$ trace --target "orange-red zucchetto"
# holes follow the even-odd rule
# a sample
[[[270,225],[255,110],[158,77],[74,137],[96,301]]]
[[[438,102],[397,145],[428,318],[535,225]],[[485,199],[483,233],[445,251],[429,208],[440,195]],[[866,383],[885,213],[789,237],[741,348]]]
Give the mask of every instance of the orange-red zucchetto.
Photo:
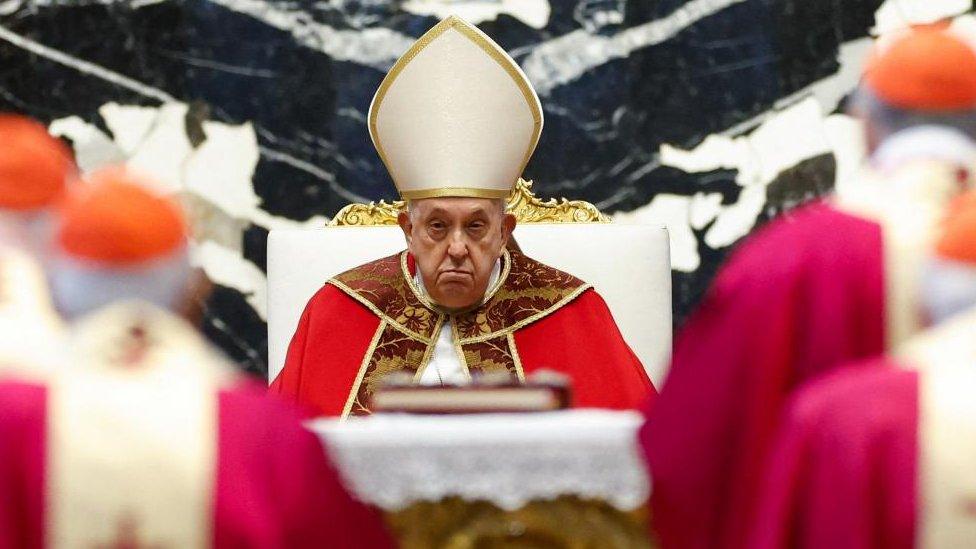
[[[185,247],[188,233],[188,228],[181,208],[174,200],[151,191],[134,176],[121,168],[112,168],[92,174],[87,185],[65,201],[57,234],[57,244],[63,253],[75,258],[118,267],[131,266],[168,257]]]
[[[886,47],[875,51],[867,63],[863,81],[873,94],[886,103],[897,108],[927,111],[950,111],[976,109],[976,53],[966,41],[945,30],[944,25],[930,25],[916,28]]]
[[[24,116],[9,114],[0,114],[0,209],[20,211],[30,211],[53,206],[63,195],[68,179],[75,175],[75,167],[69,148],[60,140],[50,135],[42,124]]]
[[[942,233],[936,245],[936,253],[940,258],[973,264],[976,264],[976,191],[969,191],[956,198],[947,209],[947,214],[942,225]]]

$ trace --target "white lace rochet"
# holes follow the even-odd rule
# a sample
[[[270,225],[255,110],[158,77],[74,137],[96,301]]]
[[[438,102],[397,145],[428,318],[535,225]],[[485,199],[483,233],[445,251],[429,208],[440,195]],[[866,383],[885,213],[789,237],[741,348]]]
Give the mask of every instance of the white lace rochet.
[[[633,510],[648,500],[650,488],[635,434],[642,420],[638,413],[594,410],[572,410],[537,414],[505,414],[444,416],[378,415],[339,422],[335,420],[317,420],[309,425],[324,441],[346,484],[360,499],[387,510],[399,510],[416,501],[436,501],[455,495],[469,501],[487,500],[504,509],[516,509],[533,500],[547,500],[566,495],[603,500],[621,510]]]

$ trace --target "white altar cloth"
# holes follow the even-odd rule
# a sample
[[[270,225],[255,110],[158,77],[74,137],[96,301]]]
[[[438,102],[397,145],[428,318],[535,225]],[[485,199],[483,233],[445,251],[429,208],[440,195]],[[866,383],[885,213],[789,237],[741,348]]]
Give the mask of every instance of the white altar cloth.
[[[549,413],[430,416],[398,414],[382,414],[345,420],[321,419],[310,422],[309,427],[322,438],[348,486],[362,500],[389,511],[400,510],[417,501],[435,501],[454,496],[470,501],[486,500],[510,511],[534,500],[547,500],[566,495],[603,500],[625,512],[646,503],[651,488],[635,436],[643,418],[637,413],[600,410],[569,410]]]

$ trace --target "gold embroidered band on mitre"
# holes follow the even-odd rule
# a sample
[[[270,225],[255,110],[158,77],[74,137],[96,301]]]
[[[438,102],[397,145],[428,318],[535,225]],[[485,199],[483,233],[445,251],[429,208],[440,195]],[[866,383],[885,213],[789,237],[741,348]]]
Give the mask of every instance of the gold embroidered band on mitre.
[[[499,282],[486,294],[486,300],[478,307],[461,313],[451,314],[436,308],[414,284],[408,268],[407,251],[363,265],[327,281],[365,306],[380,318],[380,324],[365,355],[342,416],[368,414],[369,399],[390,373],[407,372],[418,382],[431,358],[440,331],[447,320],[451,320],[456,352],[469,376],[506,373],[516,382],[523,382],[525,377],[514,341],[514,332],[554,312],[572,301],[590,287],[578,278],[538,262],[516,251],[506,250]]]

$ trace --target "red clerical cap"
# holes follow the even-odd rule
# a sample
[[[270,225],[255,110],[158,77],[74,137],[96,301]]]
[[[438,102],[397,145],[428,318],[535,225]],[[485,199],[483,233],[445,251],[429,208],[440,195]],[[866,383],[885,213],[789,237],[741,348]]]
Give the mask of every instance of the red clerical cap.
[[[31,119],[16,115],[0,114],[0,208],[9,210],[28,211],[52,206],[64,193],[67,178],[76,172],[70,151],[64,143],[49,134],[43,125]]]
[[[867,86],[879,99],[897,108],[926,111],[944,111],[963,110],[976,108],[976,53],[969,44],[944,29],[944,25],[929,25],[916,28],[905,36],[897,39],[887,47],[877,50],[869,60],[865,69],[864,79]]]
[[[952,260],[976,264],[976,192],[971,191],[957,197],[950,206],[942,227],[942,234],[937,244],[936,250],[939,257]]]
[[[90,179],[90,183],[66,200],[57,237],[57,244],[67,255],[112,266],[134,265],[169,256],[184,246],[187,238],[188,228],[180,206],[175,201],[150,191],[123,169],[114,168],[97,172]]]

